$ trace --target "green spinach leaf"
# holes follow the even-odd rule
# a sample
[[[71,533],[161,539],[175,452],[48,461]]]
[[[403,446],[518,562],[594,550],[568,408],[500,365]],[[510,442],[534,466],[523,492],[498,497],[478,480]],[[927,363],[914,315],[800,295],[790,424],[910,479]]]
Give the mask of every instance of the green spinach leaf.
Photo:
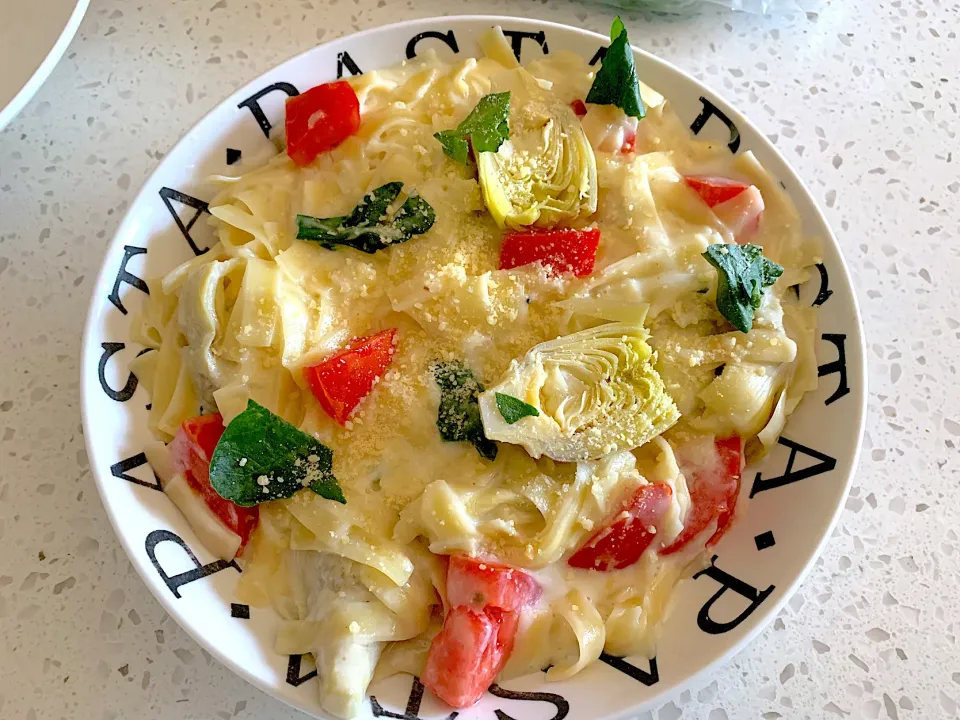
[[[763,256],[761,247],[753,245],[729,245],[720,243],[709,246],[702,256],[718,270],[718,283],[716,303],[719,311],[736,329],[746,333],[751,330],[756,309],[760,307],[764,289],[774,284],[784,271],[782,267]]]
[[[329,218],[320,218],[304,215],[297,215],[298,239],[317,241],[324,247],[332,250],[337,245],[343,245],[371,254],[395,244],[405,242],[414,236],[427,232],[435,222],[435,212],[428,202],[416,194],[411,194],[393,216],[389,216],[389,208],[399,195],[403,186],[403,182],[391,182],[377,188],[363,198],[349,215]]]
[[[434,378],[441,391],[441,397],[438,414],[437,426],[442,438],[449,442],[463,441],[472,443],[483,458],[493,461],[496,457],[498,449],[495,442],[486,438],[483,429],[478,401],[478,397],[485,389],[469,368],[459,361],[436,363],[433,368]]]
[[[332,470],[332,451],[310,435],[305,433],[250,399],[246,409],[230,422],[217,445],[210,464],[210,482],[218,494],[240,506],[248,507],[267,501],[288,498],[306,487],[322,497],[344,503],[345,498]]]
[[[611,30],[611,42],[585,101],[593,104],[614,105],[620,108],[629,116],[642,119],[646,111],[640,92],[633,54],[625,28],[619,16],[613,22]]]
[[[539,416],[540,414],[537,408],[515,397],[497,392],[495,395],[496,403],[501,415],[508,424],[513,424],[524,417],[531,416]]]
[[[470,145],[467,141],[468,136],[475,152],[496,152],[509,136],[509,128],[508,124],[510,92],[487,94],[481,98],[477,105],[471,112],[455,129],[438,132],[434,136],[443,147],[445,154],[457,162],[464,164],[468,162]]]

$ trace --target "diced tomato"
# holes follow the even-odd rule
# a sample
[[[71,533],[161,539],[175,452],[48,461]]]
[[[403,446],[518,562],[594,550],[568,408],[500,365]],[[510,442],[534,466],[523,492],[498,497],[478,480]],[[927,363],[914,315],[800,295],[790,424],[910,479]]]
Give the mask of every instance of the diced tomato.
[[[258,520],[258,509],[254,507],[240,507],[220,496],[211,485],[209,475],[209,466],[216,446],[225,430],[220,413],[197,417],[184,421],[169,447],[175,471],[184,475],[187,482],[202,498],[211,511],[231,530],[241,537],[241,547],[245,545]]]
[[[432,641],[420,681],[439,698],[453,707],[466,708],[476,704],[503,668],[512,650],[518,625],[517,613],[503,611],[493,608],[477,612],[465,607],[455,607],[447,614],[441,631]]]
[[[570,104],[571,108],[578,117],[584,117],[587,113],[587,109],[583,101],[579,99],[574,99]]]
[[[394,353],[396,329],[389,329],[371,336],[353,340],[340,352],[317,365],[304,368],[304,376],[314,396],[329,416],[344,426],[358,404],[368,395],[391,361]]]
[[[758,188],[729,178],[706,176],[684,176],[687,185],[695,190],[733,234],[738,244],[745,244],[757,233],[764,208],[764,201]]]
[[[360,125],[360,107],[358,97],[347,81],[339,81],[319,85],[299,95],[289,98],[286,103],[286,126],[287,153],[297,166],[304,167],[313,162],[319,154],[334,148],[356,132]]]
[[[203,484],[209,484],[209,464],[216,446],[225,429],[220,413],[196,417],[183,422],[170,446],[174,467],[177,472],[191,474],[193,478]]]
[[[498,663],[494,677],[501,671],[508,661],[514,647],[516,636],[519,627],[520,611],[512,611],[500,610],[493,608],[488,608],[486,612],[496,619],[499,624],[498,633],[498,644],[502,651],[502,656]],[[537,586],[539,598],[539,586]]]
[[[687,185],[699,194],[702,199],[712,208],[733,198],[748,189],[749,185],[728,178],[708,176],[684,176]]]
[[[751,185],[747,190],[732,199],[713,207],[714,212],[724,225],[732,232],[737,243],[742,245],[748,243],[759,230],[762,215],[765,206],[762,196],[758,188]]]
[[[742,437],[735,436],[725,439],[717,439],[715,443],[718,460],[716,464],[709,467],[691,467],[684,461],[682,447],[678,453],[678,461],[688,482],[691,504],[683,529],[673,543],[659,552],[663,555],[669,555],[681,550],[715,521],[715,530],[706,542],[707,548],[717,543],[729,527],[733,519],[740,488],[740,481],[744,461]]]
[[[595,151],[613,153],[628,153],[634,151],[637,141],[638,119],[627,115],[622,109],[613,105],[601,105],[591,104],[587,109],[587,113],[581,120],[581,125],[591,145]]]
[[[519,623],[519,612],[525,606],[536,602],[541,594],[541,587],[530,575],[518,569],[462,556],[452,556],[449,560],[446,585],[448,610],[441,631],[434,639],[429,650],[421,682],[442,700],[455,707],[461,708],[475,705],[505,665],[512,651]]]
[[[622,503],[611,523],[597,532],[578,550],[568,560],[568,565],[576,568],[606,571],[625,568],[637,562],[656,537],[658,525],[670,506],[673,493],[671,487],[665,484],[649,484],[640,487]]]
[[[533,263],[540,262],[558,275],[569,271],[578,277],[589,276],[593,270],[601,232],[596,228],[588,228],[581,230],[565,228],[547,230],[534,230],[522,232],[510,232],[504,236],[499,265],[499,269],[510,269]]]
[[[541,587],[531,576],[522,570],[463,556],[450,556],[447,578],[447,599],[450,607],[465,606],[477,611],[487,607],[493,607],[512,612],[537,601],[541,594]]]

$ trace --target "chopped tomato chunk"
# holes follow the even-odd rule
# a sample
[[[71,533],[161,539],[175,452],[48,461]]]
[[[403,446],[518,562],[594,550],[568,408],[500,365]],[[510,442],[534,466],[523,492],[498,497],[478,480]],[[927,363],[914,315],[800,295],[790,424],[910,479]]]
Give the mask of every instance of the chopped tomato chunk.
[[[247,541],[258,520],[258,509],[254,507],[240,507],[220,496],[211,485],[209,477],[209,466],[216,446],[225,429],[220,414],[212,414],[197,417],[184,421],[169,447],[174,470],[183,475],[191,488],[199,494],[210,509],[226,526],[240,537],[243,546]]]
[[[346,423],[355,408],[370,392],[391,361],[394,353],[396,329],[388,329],[375,335],[351,341],[344,350],[317,365],[304,368],[304,376],[312,393],[328,415],[342,425]]]
[[[705,543],[708,547],[717,543],[729,527],[733,519],[740,488],[740,482],[743,465],[743,438],[734,436],[729,438],[715,440],[717,462],[710,466],[692,466],[684,460],[682,448],[677,453],[680,466],[688,482],[691,504],[683,529],[671,545],[661,550],[659,554],[668,555],[680,551],[716,521],[715,530]]]
[[[513,646],[518,624],[517,613],[491,608],[478,612],[466,607],[454,607],[446,616],[442,629],[432,642],[420,681],[439,698],[453,707],[465,708],[476,704],[505,665]]]
[[[476,610],[486,607],[494,607],[504,610],[513,611],[538,600],[542,589],[531,576],[522,570],[463,556],[450,556],[447,578],[447,597],[449,606],[454,607],[464,606]]]
[[[714,212],[724,225],[732,232],[737,243],[742,245],[750,241],[759,229],[762,215],[765,207],[762,196],[758,188],[751,185],[747,190],[732,199],[713,207]]]
[[[584,117],[587,113],[587,109],[583,101],[579,99],[574,99],[570,104],[571,108],[578,117]]]
[[[656,537],[658,524],[670,505],[673,493],[671,487],[665,484],[649,484],[640,487],[621,504],[617,514],[609,524],[597,532],[567,560],[569,565],[576,568],[606,571],[625,568],[637,562]]]
[[[540,262],[558,275],[569,271],[580,278],[589,275],[593,270],[601,232],[596,228],[588,228],[581,230],[565,228],[546,230],[537,230],[507,233],[504,237],[499,264],[499,269],[510,269],[533,263]]]
[[[537,601],[541,594],[541,587],[531,576],[521,570],[462,556],[451,556],[446,581],[448,610],[441,632],[432,640],[421,682],[442,700],[455,707],[462,708],[474,705],[488,688],[505,665],[512,651],[519,623],[519,614],[523,607]]]
[[[758,230],[764,207],[764,201],[758,188],[729,178],[706,176],[684,176],[687,185],[697,192],[718,217],[730,229],[739,245],[747,243]]]
[[[595,151],[613,153],[632,153],[636,146],[639,125],[637,118],[626,115],[623,110],[614,105],[601,105],[591,104],[587,109],[587,113],[581,120],[582,127],[591,145]]]
[[[289,98],[286,103],[286,126],[287,153],[297,166],[303,167],[312,163],[320,153],[333,149],[358,130],[360,123],[360,107],[358,97],[348,82],[342,80],[319,85],[299,95]]]
[[[728,178],[707,176],[684,176],[687,185],[697,192],[707,205],[712,208],[733,198],[748,189],[749,185]]]

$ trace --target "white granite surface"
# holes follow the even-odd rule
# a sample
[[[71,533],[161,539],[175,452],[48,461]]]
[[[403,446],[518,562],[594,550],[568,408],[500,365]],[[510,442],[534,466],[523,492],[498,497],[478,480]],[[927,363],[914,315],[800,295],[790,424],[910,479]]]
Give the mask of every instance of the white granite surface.
[[[790,22],[730,14],[681,19],[637,17],[630,24],[633,41],[699,76],[729,98],[769,134],[823,203],[851,267],[865,321],[870,363],[870,407],[863,459],[838,529],[815,570],[773,625],[733,662],[653,714],[653,718],[957,718],[960,704],[960,391],[956,374],[960,347],[960,156],[959,5],[952,0],[832,0]],[[135,0],[94,0],[78,36],[44,88],[0,137],[0,717],[5,720],[305,718],[242,682],[199,648],[161,609],[131,568],[101,508],[83,447],[78,392],[80,331],[101,254],[138,187],[180,135],[232,89],[293,54],[344,33],[410,17],[476,12],[528,15],[606,31],[610,11],[563,0],[330,0]]]

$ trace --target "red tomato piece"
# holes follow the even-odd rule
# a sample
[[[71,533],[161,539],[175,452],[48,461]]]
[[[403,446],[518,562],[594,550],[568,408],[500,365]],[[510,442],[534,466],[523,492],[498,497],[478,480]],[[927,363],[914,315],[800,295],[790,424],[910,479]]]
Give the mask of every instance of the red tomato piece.
[[[697,192],[707,205],[712,208],[735,197],[749,188],[750,186],[741,182],[727,178],[707,176],[684,176],[687,185]]]
[[[743,465],[743,439],[734,435],[730,438],[716,440],[717,463],[711,467],[686,467],[680,451],[678,460],[689,483],[691,506],[683,529],[673,543],[659,552],[663,555],[669,555],[679,551],[716,521],[715,531],[705,543],[707,547],[717,543],[729,527],[733,519],[740,488],[740,482]]]
[[[190,473],[196,481],[209,485],[209,464],[216,446],[225,429],[220,414],[210,414],[189,419],[183,422],[170,446],[175,470],[180,473]]]
[[[750,186],[747,190],[713,208],[714,213],[733,234],[737,243],[742,244],[749,242],[759,229],[761,219],[765,206],[761,193],[756,186]]]
[[[220,413],[197,417],[184,421],[169,447],[175,471],[184,475],[187,482],[202,498],[210,510],[231,530],[241,537],[241,547],[245,545],[258,520],[258,509],[254,507],[240,507],[220,496],[211,485],[209,477],[209,466],[216,446],[225,430]]]
[[[533,263],[540,262],[558,275],[569,271],[578,277],[589,276],[593,270],[601,232],[596,227],[577,230],[569,228],[546,230],[534,230],[522,232],[510,232],[504,236],[500,258],[499,269],[510,269]]]
[[[286,100],[286,126],[287,153],[297,166],[304,167],[312,163],[320,153],[333,149],[358,130],[360,123],[360,107],[358,97],[348,82],[342,80],[320,85]]]
[[[579,99],[574,99],[570,104],[571,108],[578,117],[584,117],[587,113],[587,109],[583,101]]]
[[[329,416],[343,426],[356,407],[372,389],[391,361],[394,353],[396,329],[388,329],[375,335],[351,341],[344,350],[317,365],[304,368],[304,376],[314,396]]]
[[[620,149],[621,154],[628,154],[635,151],[637,134],[635,129],[630,129],[629,127],[625,129],[624,139]]]
[[[453,707],[466,708],[476,704],[503,668],[512,650],[518,625],[517,613],[491,608],[478,612],[466,607],[455,607],[447,614],[440,632],[431,643],[421,682],[439,698]]]
[[[526,605],[535,603],[541,595],[541,588],[533,577],[521,570],[498,564],[463,556],[450,556],[447,578],[447,599],[450,607],[464,606],[476,610],[493,607],[508,611],[515,611]]]
[[[617,514],[610,524],[601,529],[568,559],[568,565],[576,568],[606,571],[625,568],[637,562],[656,537],[658,524],[670,505],[673,493],[671,487],[665,484],[650,484],[639,487],[629,498],[624,500]]]

